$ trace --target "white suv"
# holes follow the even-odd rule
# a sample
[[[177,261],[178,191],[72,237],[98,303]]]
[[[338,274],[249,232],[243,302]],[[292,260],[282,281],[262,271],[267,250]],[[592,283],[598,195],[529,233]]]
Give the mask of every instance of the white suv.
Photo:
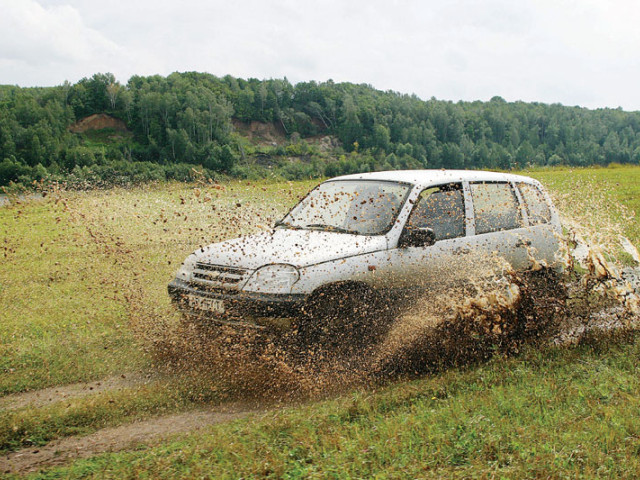
[[[473,253],[498,254],[518,269],[527,269],[533,261],[552,266],[558,249],[559,218],[548,195],[536,180],[518,175],[477,171],[418,170],[380,172],[336,177],[318,185],[269,231],[210,245],[189,255],[168,288],[173,301],[188,314],[205,318],[207,322],[265,326],[276,316],[303,319],[297,323],[301,331],[317,333],[319,312],[325,317],[323,328],[354,327],[360,330],[374,322],[360,313],[389,305],[388,298],[416,287],[442,282],[441,272],[455,260],[473,257]]]

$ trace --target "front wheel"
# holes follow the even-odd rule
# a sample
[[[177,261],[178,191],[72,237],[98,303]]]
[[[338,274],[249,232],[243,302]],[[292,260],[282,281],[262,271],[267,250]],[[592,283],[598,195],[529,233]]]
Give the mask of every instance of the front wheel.
[[[386,334],[390,327],[391,307],[383,302],[381,296],[375,291],[365,286],[355,285],[336,285],[316,292],[309,301],[305,309],[305,314],[298,324],[298,335],[302,343],[308,347],[318,347],[346,353],[356,353],[364,348],[374,345]]]

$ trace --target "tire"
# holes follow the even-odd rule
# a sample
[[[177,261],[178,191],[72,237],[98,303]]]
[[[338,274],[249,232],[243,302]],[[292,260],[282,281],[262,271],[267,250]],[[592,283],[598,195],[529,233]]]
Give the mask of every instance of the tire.
[[[316,292],[309,301],[305,310],[305,314],[298,325],[298,336],[304,347],[328,349],[338,352],[347,353],[356,353],[367,347],[377,344],[388,330],[391,324],[388,305],[384,305],[379,294],[365,285],[336,285]]]

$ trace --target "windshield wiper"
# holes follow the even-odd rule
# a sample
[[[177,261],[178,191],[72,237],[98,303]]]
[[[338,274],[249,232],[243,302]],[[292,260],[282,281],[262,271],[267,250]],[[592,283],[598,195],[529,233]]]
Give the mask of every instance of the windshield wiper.
[[[294,229],[299,229],[302,227],[294,225],[288,222],[286,222],[282,220],[278,221],[274,224],[274,227],[285,226],[283,227]]]
[[[341,233],[354,234],[359,234],[359,232],[352,230],[351,230],[336,226],[323,224],[309,224],[304,227],[307,228],[315,229],[314,228]]]

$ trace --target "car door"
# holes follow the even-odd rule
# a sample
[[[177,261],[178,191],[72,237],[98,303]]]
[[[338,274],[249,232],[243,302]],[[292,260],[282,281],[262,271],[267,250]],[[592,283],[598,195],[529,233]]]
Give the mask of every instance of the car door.
[[[527,225],[522,235],[527,247],[530,256],[534,258],[538,261],[543,261],[546,265],[551,266],[556,260],[555,256],[559,246],[559,236],[560,230],[552,221],[552,211],[548,201],[544,194],[537,185],[520,181],[516,185],[521,198],[521,201],[525,208],[525,212],[527,219]]]
[[[469,187],[473,203],[474,233],[470,241],[473,251],[482,252],[489,256],[500,256],[517,269],[525,268],[530,264],[527,248],[530,244],[529,233],[525,227],[521,208],[516,193],[512,184],[508,182],[470,182]]]
[[[404,289],[428,287],[448,281],[455,281],[455,277],[462,271],[457,265],[464,260],[470,248],[466,237],[467,225],[467,208],[461,182],[426,188],[420,193],[404,226],[396,247],[388,250],[388,261],[379,267],[378,277],[385,287]],[[410,246],[403,246],[403,239],[409,235],[412,229],[428,228],[432,230],[436,240],[432,245]]]

